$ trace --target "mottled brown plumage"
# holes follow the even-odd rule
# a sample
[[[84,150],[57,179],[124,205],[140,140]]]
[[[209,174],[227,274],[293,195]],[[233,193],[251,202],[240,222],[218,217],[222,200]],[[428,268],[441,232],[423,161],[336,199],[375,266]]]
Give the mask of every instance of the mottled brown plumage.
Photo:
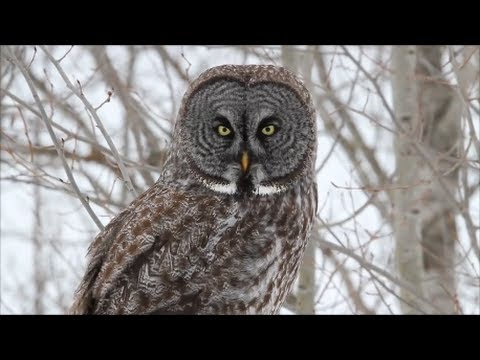
[[[309,94],[300,82],[287,70],[272,66],[240,66],[228,65],[208,70],[192,83],[182,102],[169,155],[159,180],[111,221],[90,246],[88,267],[76,295],[72,314],[234,314],[277,313],[291,288],[305,248],[316,208],[316,188],[313,172],[316,142],[315,117]],[[217,126],[226,126],[232,131],[228,136],[218,135]],[[248,152],[248,170],[242,169],[240,157]],[[260,131],[266,126],[275,126],[275,134],[265,135]]]

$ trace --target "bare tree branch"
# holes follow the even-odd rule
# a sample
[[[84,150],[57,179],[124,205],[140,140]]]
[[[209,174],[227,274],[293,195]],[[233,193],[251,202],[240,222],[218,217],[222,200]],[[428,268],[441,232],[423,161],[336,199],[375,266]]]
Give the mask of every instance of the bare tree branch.
[[[46,113],[36,90],[33,84],[28,72],[23,64],[19,62],[19,61],[13,52],[8,48],[6,48],[9,55],[14,63],[19,69],[25,79],[39,109],[42,118],[47,128],[58,155],[62,161],[62,164],[72,187],[85,208],[92,219],[101,231],[104,227],[91,208],[87,201],[82,195],[80,190],[70,169],[64,156],[57,138],[54,132],[49,118]]]

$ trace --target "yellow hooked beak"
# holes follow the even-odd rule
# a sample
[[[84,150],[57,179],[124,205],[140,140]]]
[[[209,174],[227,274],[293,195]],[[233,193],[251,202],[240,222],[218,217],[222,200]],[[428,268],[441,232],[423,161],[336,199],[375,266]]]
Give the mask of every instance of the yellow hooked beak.
[[[247,151],[245,151],[242,153],[241,162],[241,167],[243,172],[246,173],[247,169],[248,171],[249,163],[249,157]]]

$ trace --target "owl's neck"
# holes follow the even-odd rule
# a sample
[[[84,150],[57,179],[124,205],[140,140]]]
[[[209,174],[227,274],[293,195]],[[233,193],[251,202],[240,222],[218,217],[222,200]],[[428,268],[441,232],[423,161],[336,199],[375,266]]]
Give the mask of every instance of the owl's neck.
[[[192,175],[189,166],[188,162],[185,156],[181,156],[179,148],[172,143],[169,154],[164,164],[159,180],[167,184],[173,184],[177,183],[180,185],[185,182],[191,182]]]

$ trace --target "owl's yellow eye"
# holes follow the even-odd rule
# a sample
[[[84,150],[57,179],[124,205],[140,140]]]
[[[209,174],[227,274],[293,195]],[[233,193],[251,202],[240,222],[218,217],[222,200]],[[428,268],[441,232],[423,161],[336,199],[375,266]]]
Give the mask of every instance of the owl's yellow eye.
[[[217,128],[217,131],[220,136],[228,136],[233,132],[229,128],[223,125],[219,125]]]
[[[267,125],[261,129],[261,133],[264,135],[269,136],[273,135],[275,133],[276,129],[274,125]]]

